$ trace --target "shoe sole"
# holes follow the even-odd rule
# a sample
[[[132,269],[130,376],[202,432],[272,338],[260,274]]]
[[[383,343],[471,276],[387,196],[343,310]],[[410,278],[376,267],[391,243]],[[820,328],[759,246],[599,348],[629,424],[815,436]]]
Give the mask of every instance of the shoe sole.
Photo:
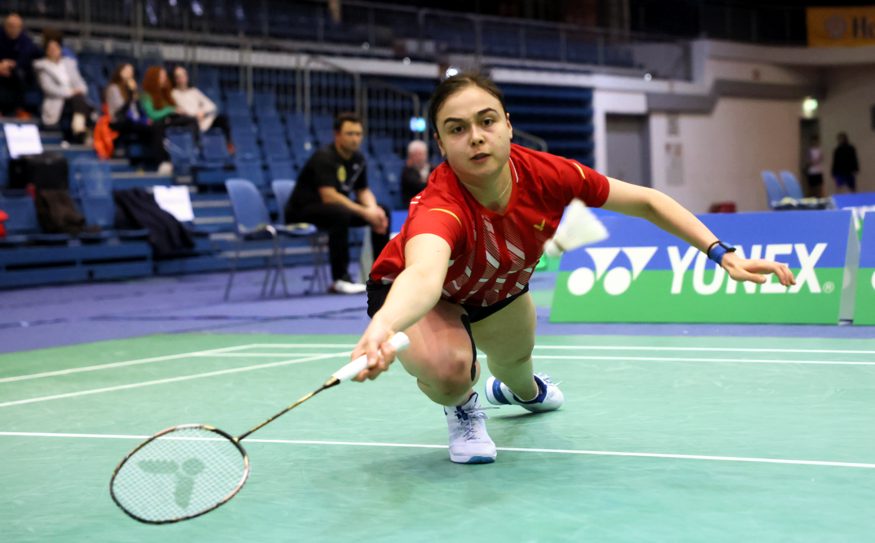
[[[495,457],[487,456],[456,457],[453,457],[451,454],[450,458],[453,463],[462,464],[486,464],[495,462]]]

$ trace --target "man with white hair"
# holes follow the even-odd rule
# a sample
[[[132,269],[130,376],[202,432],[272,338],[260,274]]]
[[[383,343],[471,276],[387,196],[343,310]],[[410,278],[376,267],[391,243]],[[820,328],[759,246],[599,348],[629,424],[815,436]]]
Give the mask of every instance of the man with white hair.
[[[401,175],[401,185],[402,201],[405,205],[409,205],[410,200],[425,188],[430,171],[430,166],[428,162],[428,155],[427,146],[425,142],[421,140],[413,140],[408,144],[407,151],[407,160]]]

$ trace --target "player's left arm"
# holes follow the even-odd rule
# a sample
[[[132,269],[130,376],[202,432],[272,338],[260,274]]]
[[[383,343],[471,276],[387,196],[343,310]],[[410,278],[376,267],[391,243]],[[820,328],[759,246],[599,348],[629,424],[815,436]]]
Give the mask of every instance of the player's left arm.
[[[610,190],[607,199],[602,207],[609,210],[646,219],[662,229],[686,241],[703,252],[707,251],[719,238],[693,214],[669,196],[656,190],[631,184],[609,177]],[[774,273],[782,285],[787,286],[795,283],[794,275],[786,265],[768,260],[743,258],[732,252],[728,252],[723,257],[721,265],[735,281],[750,281],[763,284],[766,280],[765,274]]]

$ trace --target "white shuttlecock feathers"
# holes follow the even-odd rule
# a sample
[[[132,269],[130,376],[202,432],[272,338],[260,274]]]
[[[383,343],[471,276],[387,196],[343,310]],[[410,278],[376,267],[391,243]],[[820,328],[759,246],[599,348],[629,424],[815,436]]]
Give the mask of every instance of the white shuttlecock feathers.
[[[608,232],[602,223],[584,203],[578,199],[574,199],[569,205],[562,220],[553,237],[544,244],[544,252],[549,256],[555,258],[566,252],[587,244],[596,243],[608,238]]]

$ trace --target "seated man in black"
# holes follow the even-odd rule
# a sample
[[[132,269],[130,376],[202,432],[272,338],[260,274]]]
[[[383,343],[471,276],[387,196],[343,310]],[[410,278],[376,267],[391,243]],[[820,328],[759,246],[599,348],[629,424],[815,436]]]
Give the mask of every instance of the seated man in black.
[[[348,231],[351,226],[370,226],[373,251],[375,257],[382,251],[389,238],[389,214],[387,209],[377,203],[375,196],[368,187],[365,158],[359,151],[362,142],[363,128],[360,118],[352,113],[340,113],[334,120],[334,142],[317,150],[302,168],[294,191],[286,205],[286,217],[288,222],[308,222],[328,231],[331,269],[333,282],[330,291],[346,294],[365,292],[365,286],[349,279],[349,252]],[[354,191],[356,200],[350,199]]]

